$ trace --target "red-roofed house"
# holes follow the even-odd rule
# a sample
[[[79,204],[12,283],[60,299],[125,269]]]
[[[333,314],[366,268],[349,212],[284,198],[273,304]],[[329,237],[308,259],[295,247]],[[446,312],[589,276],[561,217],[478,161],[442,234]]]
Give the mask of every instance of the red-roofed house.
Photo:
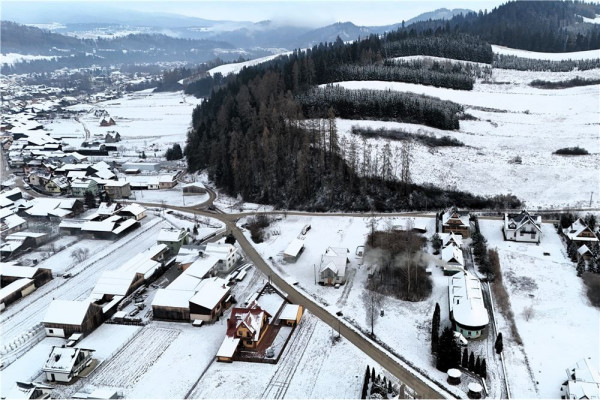
[[[260,342],[268,328],[268,320],[271,316],[268,312],[264,310],[254,301],[249,307],[241,308],[233,308],[230,317],[227,322],[227,336],[233,338],[240,338],[242,345],[246,348],[256,348]]]

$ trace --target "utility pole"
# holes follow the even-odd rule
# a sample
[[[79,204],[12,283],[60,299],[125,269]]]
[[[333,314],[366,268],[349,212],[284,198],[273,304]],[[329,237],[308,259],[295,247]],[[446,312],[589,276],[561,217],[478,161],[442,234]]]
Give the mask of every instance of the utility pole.
[[[316,264],[313,264],[314,269],[313,267],[314,273],[315,285],[317,284],[316,269]]]
[[[591,209],[592,205],[592,200],[593,192],[591,192],[589,206]]]

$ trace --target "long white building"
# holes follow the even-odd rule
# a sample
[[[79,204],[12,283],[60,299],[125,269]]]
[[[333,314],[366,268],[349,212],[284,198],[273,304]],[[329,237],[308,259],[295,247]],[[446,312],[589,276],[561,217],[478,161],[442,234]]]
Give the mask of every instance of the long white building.
[[[488,312],[484,303],[481,285],[479,279],[470,273],[466,271],[455,274],[449,278],[449,302],[450,318],[453,324],[455,330],[467,338],[476,338],[481,336],[483,330],[487,327],[489,320]]]

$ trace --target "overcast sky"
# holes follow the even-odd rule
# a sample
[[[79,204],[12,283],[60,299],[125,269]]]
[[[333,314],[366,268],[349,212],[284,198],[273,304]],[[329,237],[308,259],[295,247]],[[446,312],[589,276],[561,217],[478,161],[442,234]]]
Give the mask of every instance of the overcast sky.
[[[223,0],[217,1],[192,0],[188,1],[131,1],[107,0],[103,2],[91,1],[52,1],[2,0],[5,10],[16,8],[30,16],[38,13],[43,16],[49,6],[54,11],[67,7],[69,12],[89,12],[93,10],[107,16],[101,9],[111,9],[134,10],[144,12],[156,12],[177,14],[214,20],[257,21],[268,20],[314,26],[320,26],[336,22],[351,21],[358,25],[385,25],[409,19],[422,13],[440,8],[464,8],[476,10],[485,9],[490,10],[506,1],[488,1],[476,0],[426,1],[405,0],[355,1],[323,1],[305,0],[287,1],[283,0],[261,1],[242,0],[232,1]]]

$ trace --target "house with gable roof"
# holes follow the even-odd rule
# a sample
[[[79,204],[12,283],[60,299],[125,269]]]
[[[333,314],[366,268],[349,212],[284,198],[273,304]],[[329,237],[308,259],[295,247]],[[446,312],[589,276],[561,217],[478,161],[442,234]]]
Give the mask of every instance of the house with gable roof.
[[[539,243],[541,239],[541,216],[537,215],[532,215],[524,210],[517,214],[512,214],[504,213],[504,223],[503,228],[504,239],[508,241]]]
[[[259,344],[268,328],[268,322],[271,315],[260,307],[255,300],[247,307],[233,308],[230,317],[227,321],[227,336],[240,339],[242,346],[246,348],[256,348]]]
[[[324,255],[322,255],[321,262],[319,269],[319,283],[326,285],[345,284],[347,264],[349,263],[347,254],[349,252],[347,248],[328,247]]]
[[[44,366],[43,370],[47,381],[70,382],[82,371],[92,363],[92,354],[95,350],[78,348],[53,346],[52,350]]]
[[[453,233],[462,235],[463,238],[466,238],[470,236],[470,226],[469,217],[468,213],[463,213],[459,212],[456,208],[452,208],[447,211],[443,214],[441,218],[442,224],[442,233]]]
[[[574,222],[567,229],[563,229],[563,233],[567,238],[570,242],[574,242],[578,248],[583,245],[587,245],[589,249],[594,243],[599,241],[595,233],[579,218]]]

